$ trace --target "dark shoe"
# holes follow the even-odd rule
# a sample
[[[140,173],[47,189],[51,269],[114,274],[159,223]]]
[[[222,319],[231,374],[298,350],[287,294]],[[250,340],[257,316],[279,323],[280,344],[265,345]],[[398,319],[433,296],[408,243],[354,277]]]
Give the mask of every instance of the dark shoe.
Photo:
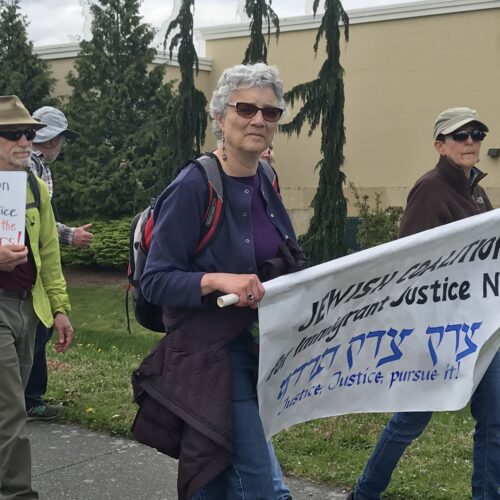
[[[347,500],[355,500],[355,499],[354,490],[353,493],[352,491],[346,499]]]
[[[27,410],[28,421],[38,420],[49,421],[58,418],[61,412],[62,408],[61,406],[57,406],[45,404],[41,404],[33,407]]]

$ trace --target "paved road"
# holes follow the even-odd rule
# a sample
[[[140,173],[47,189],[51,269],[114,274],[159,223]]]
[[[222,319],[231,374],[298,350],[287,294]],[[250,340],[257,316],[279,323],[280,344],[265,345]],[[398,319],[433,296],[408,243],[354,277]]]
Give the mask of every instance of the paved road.
[[[64,424],[33,421],[27,424],[32,446],[34,487],[39,491],[41,500],[173,500],[177,499],[176,488],[176,461],[136,442]],[[299,479],[287,479],[294,500],[344,500],[348,493]]]

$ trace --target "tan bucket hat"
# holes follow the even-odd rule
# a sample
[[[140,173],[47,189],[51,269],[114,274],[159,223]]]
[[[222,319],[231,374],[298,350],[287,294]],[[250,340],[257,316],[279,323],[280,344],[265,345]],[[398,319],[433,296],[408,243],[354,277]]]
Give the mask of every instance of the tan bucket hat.
[[[0,127],[11,126],[15,127],[18,126],[28,126],[37,129],[47,126],[32,118],[28,111],[17,96],[13,95],[7,96],[0,96]]]

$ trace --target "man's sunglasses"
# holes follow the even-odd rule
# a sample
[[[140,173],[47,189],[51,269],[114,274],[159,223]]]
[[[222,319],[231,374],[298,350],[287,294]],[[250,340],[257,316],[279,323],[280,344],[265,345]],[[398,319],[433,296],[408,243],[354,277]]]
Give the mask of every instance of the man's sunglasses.
[[[4,138],[9,141],[16,141],[20,140],[23,135],[25,136],[28,141],[32,141],[36,135],[36,130],[32,128],[27,129],[7,130],[0,130],[0,137]]]
[[[462,131],[457,131],[451,134],[452,139],[457,142],[463,142],[467,141],[469,137],[475,142],[483,141],[486,136],[485,132],[481,130],[474,130],[470,131],[460,130]]]
[[[244,118],[252,118],[256,115],[258,111],[261,111],[264,119],[269,122],[277,122],[281,117],[283,113],[283,109],[277,107],[269,106],[263,107],[259,107],[251,103],[241,102],[236,102],[232,103],[227,103],[227,105],[235,108],[238,115]]]

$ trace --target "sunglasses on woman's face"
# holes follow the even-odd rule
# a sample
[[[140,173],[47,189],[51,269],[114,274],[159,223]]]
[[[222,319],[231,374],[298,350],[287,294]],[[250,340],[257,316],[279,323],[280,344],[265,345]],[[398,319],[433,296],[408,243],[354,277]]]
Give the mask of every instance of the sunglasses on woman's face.
[[[463,142],[467,141],[469,137],[475,142],[483,141],[486,136],[485,132],[481,130],[474,130],[470,131],[460,130],[462,131],[457,131],[451,134],[452,139],[457,142]]]
[[[244,118],[252,118],[256,115],[258,111],[261,111],[264,119],[269,122],[274,122],[278,121],[281,117],[283,113],[283,109],[277,107],[269,106],[263,107],[259,107],[251,103],[239,102],[235,102],[233,103],[227,103],[227,105],[235,108],[238,115]]]
[[[0,130],[0,137],[5,138],[6,140],[14,142],[20,140],[23,135],[25,136],[28,141],[32,141],[36,135],[36,130],[31,128],[26,129],[8,130]]]

